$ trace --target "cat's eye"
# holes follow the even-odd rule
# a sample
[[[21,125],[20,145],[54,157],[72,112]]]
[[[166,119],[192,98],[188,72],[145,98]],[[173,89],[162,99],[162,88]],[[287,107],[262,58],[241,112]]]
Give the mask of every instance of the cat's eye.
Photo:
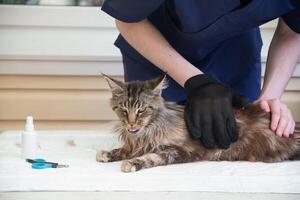
[[[124,116],[125,114],[125,117],[128,113],[127,110],[121,108],[121,110]]]
[[[115,107],[111,107],[113,108],[111,109],[115,111],[117,108],[118,110],[118,106],[113,106]]]
[[[139,109],[137,112],[138,116],[139,115],[146,111],[146,108],[141,108],[143,109]]]

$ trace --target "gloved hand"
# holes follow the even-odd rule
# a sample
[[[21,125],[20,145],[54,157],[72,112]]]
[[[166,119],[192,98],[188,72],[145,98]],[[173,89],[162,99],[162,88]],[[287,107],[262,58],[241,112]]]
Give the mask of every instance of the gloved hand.
[[[220,83],[208,75],[202,74],[190,78],[185,82],[184,87],[186,89],[188,96],[185,108],[184,117],[188,131],[192,138],[200,140],[206,148],[213,148],[218,147],[224,149],[228,148],[232,142],[235,142],[238,138],[238,134],[233,107],[240,108],[248,104],[249,101],[244,97],[235,94],[231,88]]]

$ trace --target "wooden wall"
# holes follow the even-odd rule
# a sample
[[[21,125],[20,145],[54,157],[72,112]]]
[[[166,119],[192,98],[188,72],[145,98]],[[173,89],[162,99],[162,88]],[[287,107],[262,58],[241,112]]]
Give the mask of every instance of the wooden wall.
[[[103,12],[97,7],[72,7],[0,5],[0,130],[23,129],[25,117],[31,114],[36,120],[36,128],[45,130],[54,129],[58,130],[67,129],[101,129],[103,125],[116,119],[115,115],[111,111],[108,104],[109,92],[106,84],[98,75],[100,71],[121,79],[123,74],[122,65],[122,59],[119,51],[113,44],[118,34],[114,24],[114,20]],[[300,62],[282,100],[288,103],[297,121],[300,121]],[[276,25],[276,20],[261,26],[262,37],[264,45],[262,51],[262,65],[264,69],[269,44],[272,38]]]
[[[110,92],[105,81],[99,76],[61,76],[27,75],[0,75],[0,130],[17,129],[22,129],[24,125],[24,120],[27,115],[32,115],[36,120],[36,125],[37,129],[44,129],[48,130],[53,129],[59,130],[68,129],[77,129],[92,130],[99,129],[105,123],[113,121],[116,117],[109,107],[108,100],[110,96]],[[283,101],[288,103],[290,108],[292,109],[297,121],[300,121],[300,78],[293,78],[290,83],[283,97]],[[123,77],[114,77],[118,79]]]
[[[36,120],[36,125],[38,129],[96,129],[101,127],[101,124],[116,119],[109,106],[109,101],[110,93],[104,80],[98,76],[43,76],[21,75],[17,76],[13,75],[0,75],[0,124],[1,130],[10,129],[19,129],[24,127],[24,120],[27,115],[32,115]]]

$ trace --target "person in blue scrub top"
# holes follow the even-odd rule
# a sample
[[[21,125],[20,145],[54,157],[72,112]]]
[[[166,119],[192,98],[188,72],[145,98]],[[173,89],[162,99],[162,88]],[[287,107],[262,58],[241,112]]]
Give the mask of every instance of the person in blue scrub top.
[[[233,109],[244,106],[248,99],[259,104],[264,111],[271,112],[271,122],[270,127],[277,135],[287,137],[294,131],[295,123],[290,111],[285,104],[281,103],[280,99],[284,90],[300,56],[300,0],[144,0],[106,0],[102,6],[102,10],[116,19],[116,25],[120,33],[115,43],[122,53],[124,69],[125,81],[146,80],[162,75],[166,72],[169,86],[162,94],[166,100],[185,104],[185,112],[184,116],[188,131],[192,138],[199,140],[206,148],[228,148],[232,142],[236,141],[238,136]],[[267,60],[264,83],[261,90],[261,54],[262,40],[258,26],[279,17],[277,28],[271,43]]]

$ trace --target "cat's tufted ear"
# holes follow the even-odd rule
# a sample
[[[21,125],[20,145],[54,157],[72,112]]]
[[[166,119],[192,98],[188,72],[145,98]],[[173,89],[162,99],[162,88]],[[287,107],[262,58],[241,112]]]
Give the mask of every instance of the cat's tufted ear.
[[[162,75],[164,76],[160,76],[154,79],[147,81],[147,84],[148,88],[154,91],[159,93],[160,95],[162,91],[162,90],[168,87],[166,77],[166,75]]]
[[[115,92],[119,92],[123,91],[124,85],[124,83],[122,81],[116,80],[110,77],[109,76],[102,73],[101,74],[107,82],[110,88],[113,93]]]

